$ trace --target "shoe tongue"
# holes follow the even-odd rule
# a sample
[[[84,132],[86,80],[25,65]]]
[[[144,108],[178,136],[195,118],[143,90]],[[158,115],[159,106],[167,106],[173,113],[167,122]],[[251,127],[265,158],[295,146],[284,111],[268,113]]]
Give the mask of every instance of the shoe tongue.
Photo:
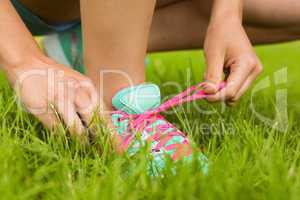
[[[160,104],[161,99],[159,87],[157,85],[153,84],[144,84],[133,87],[127,88],[126,88],[120,91],[113,97],[112,102],[113,106],[118,110],[121,110],[129,114],[141,114],[151,109],[153,109],[157,108]]]

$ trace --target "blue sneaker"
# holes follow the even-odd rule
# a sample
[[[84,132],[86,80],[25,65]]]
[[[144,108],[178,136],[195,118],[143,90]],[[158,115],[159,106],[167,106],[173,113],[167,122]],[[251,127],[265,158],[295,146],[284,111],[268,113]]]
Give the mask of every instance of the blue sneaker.
[[[195,90],[194,86],[186,91],[178,95],[165,103],[161,104],[160,90],[155,84],[141,84],[143,85],[122,90],[115,95],[112,101],[113,105],[117,111],[113,112],[111,116],[115,129],[118,134],[116,137],[118,149],[123,152],[125,151],[132,156],[138,152],[146,145],[150,145],[149,160],[150,160],[149,171],[151,175],[158,175],[166,166],[167,157],[175,161],[182,160],[190,163],[193,158],[193,154],[191,145],[186,135],[180,131],[163,117],[159,113],[169,108],[191,100],[195,100],[203,98],[204,94],[198,92],[198,96],[192,95],[191,98],[184,101],[183,94],[187,93]],[[44,48],[47,55],[59,63],[69,66],[82,73],[85,73],[83,62],[82,40],[81,27],[77,26],[67,31],[46,36],[43,41]],[[203,172],[207,174],[208,168],[207,158],[200,152],[196,154]]]
[[[167,159],[170,159],[174,161],[182,160],[185,162],[191,162],[194,156],[190,142],[186,135],[180,131],[173,125],[161,116],[159,113],[174,106],[184,102],[179,102],[182,98],[175,97],[162,105],[160,102],[160,91],[157,85],[151,84],[143,84],[138,86],[124,89],[116,94],[112,101],[113,106],[118,111],[112,112],[112,120],[115,127],[115,131],[119,134],[114,138],[116,138],[118,150],[121,152],[127,152],[130,156],[134,155],[147,145],[150,147],[149,157],[150,162],[149,169],[150,174],[156,176],[165,168]],[[203,172],[207,174],[208,168],[207,158],[200,151],[197,155]]]

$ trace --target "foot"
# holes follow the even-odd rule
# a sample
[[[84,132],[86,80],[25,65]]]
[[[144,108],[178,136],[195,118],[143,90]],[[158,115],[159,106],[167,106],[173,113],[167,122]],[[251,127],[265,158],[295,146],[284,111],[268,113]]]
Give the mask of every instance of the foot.
[[[117,144],[119,151],[123,152],[126,151],[129,155],[133,155],[140,151],[143,146],[149,145],[150,149],[151,160],[149,168],[149,172],[153,175],[158,175],[165,166],[167,157],[172,159],[174,161],[182,160],[186,162],[191,162],[193,157],[192,147],[189,140],[186,135],[165,119],[158,113],[176,105],[176,99],[185,100],[178,96],[163,104],[160,104],[160,90],[155,84],[144,84],[139,86],[125,89],[121,91],[113,98],[112,103],[117,111],[112,113],[112,121],[118,134],[117,139]],[[208,168],[207,159],[203,154],[199,153],[198,156],[203,173],[207,173]],[[179,104],[184,102],[184,101],[177,103]]]
[[[167,104],[160,105],[160,92],[158,86],[151,84],[146,84],[140,86],[121,90],[113,99],[113,105],[117,111],[112,113],[112,120],[118,133],[119,150],[126,151],[131,155],[135,154],[141,149],[143,145],[150,144],[152,160],[149,169],[152,175],[157,175],[165,166],[166,156],[175,161],[180,160],[191,161],[193,156],[191,145],[186,135],[180,131],[173,125],[167,121],[159,113],[150,113],[154,111],[164,111],[160,109]],[[46,54],[51,58],[64,65],[69,66],[82,73],[85,72],[82,60],[83,60],[81,27],[79,26],[65,32],[49,35],[44,38],[43,44]],[[203,172],[206,173],[208,169],[207,160],[203,154],[199,153],[199,159]]]

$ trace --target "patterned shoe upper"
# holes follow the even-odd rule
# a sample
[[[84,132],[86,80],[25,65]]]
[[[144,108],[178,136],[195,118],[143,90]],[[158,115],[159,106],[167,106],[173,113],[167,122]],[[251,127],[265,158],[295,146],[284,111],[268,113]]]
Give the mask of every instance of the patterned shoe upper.
[[[166,156],[175,161],[179,160],[190,161],[192,160],[192,149],[188,137],[160,115],[160,113],[174,106],[190,101],[205,98],[205,94],[200,90],[198,89],[200,85],[194,86],[176,96],[164,103],[160,105],[160,92],[158,87],[153,84],[144,84],[136,87],[127,88],[119,92],[112,100],[113,105],[117,111],[112,113],[112,120],[118,133],[117,140],[117,146],[120,151],[125,151],[130,155],[136,154],[142,146],[149,144],[151,149],[150,154],[152,158],[151,169],[156,174],[165,166]],[[203,172],[206,173],[208,169],[207,160],[203,154],[199,153],[199,159]]]

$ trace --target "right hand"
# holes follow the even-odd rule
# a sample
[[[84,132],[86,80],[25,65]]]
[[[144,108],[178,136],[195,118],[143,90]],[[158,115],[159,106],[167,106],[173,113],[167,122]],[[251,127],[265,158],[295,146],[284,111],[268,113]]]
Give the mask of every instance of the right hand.
[[[253,48],[241,22],[236,20],[230,21],[231,19],[226,20],[225,24],[223,18],[221,23],[211,23],[208,28],[204,48],[205,55],[207,64],[207,68],[205,77],[206,81],[204,85],[204,92],[209,95],[207,98],[208,102],[224,101],[229,105],[234,105],[247,90],[262,71],[263,67]],[[219,86],[222,81],[227,81],[224,89],[219,90]],[[223,80],[223,70],[228,71],[227,77]]]
[[[60,119],[62,119],[65,125],[69,130],[71,134],[75,135],[82,136],[85,131],[86,126],[90,123],[93,117],[94,113],[99,111],[98,108],[105,105],[99,102],[100,100],[97,91],[89,78],[69,68],[55,62],[46,57],[41,59],[35,59],[23,63],[13,67],[8,71],[8,78],[15,87],[14,87],[26,109],[39,119],[43,124],[49,128],[54,128],[60,123]]]

